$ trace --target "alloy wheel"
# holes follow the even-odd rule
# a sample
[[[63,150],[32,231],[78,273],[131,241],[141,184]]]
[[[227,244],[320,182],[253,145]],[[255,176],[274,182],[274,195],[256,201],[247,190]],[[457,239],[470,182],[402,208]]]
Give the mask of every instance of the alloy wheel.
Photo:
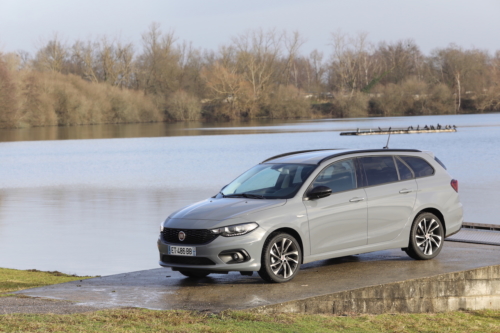
[[[270,249],[270,267],[273,273],[277,276],[281,278],[286,279],[293,275],[299,266],[299,251],[296,243],[286,237],[282,237],[273,244]]]
[[[423,218],[419,223],[415,234],[416,244],[419,248],[424,254],[429,256],[433,254],[436,250],[440,248],[442,241],[440,225],[435,219],[427,218]]]

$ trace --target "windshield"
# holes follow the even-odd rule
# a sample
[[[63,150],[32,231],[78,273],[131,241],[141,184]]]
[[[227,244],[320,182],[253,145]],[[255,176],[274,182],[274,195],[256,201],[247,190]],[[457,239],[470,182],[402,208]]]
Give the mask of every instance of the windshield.
[[[240,176],[224,188],[220,194],[225,197],[238,197],[276,199],[281,199],[292,198],[312,172],[317,167],[316,165],[296,164],[259,164],[246,172]]]

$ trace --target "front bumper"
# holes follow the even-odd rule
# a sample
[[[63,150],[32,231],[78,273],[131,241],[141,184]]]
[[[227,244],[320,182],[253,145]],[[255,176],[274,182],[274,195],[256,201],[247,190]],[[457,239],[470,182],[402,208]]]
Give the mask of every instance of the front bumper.
[[[220,236],[208,244],[197,245],[189,244],[176,244],[164,242],[160,235],[157,243],[160,257],[159,265],[166,267],[171,267],[177,270],[200,270],[214,272],[219,272],[223,273],[231,271],[258,271],[261,266],[261,255],[263,244],[265,237],[265,232],[262,228],[258,228],[248,234],[240,236],[228,237]],[[188,260],[197,264],[190,264],[166,262],[162,260],[163,256],[168,256],[168,245],[177,246],[185,246],[196,247],[196,257],[185,257],[186,258],[207,258],[215,264],[204,264],[203,260]],[[230,250],[243,250],[249,254],[250,260],[240,263],[225,263],[219,256],[222,252]],[[183,257],[185,256],[174,256],[177,257]]]

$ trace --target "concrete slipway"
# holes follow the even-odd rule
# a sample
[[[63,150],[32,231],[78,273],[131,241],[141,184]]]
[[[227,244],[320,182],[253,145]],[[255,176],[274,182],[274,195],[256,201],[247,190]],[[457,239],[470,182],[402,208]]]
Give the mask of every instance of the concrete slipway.
[[[500,308],[500,246],[452,242],[447,241],[439,257],[429,261],[414,261],[400,250],[383,251],[322,261],[304,265],[295,279],[286,284],[266,284],[255,274],[249,278],[233,272],[227,275],[212,275],[197,281],[186,278],[176,272],[163,268],[128,273],[102,277],[21,291],[17,293],[29,296],[73,301],[84,306],[97,308],[138,307],[154,309],[183,309],[216,312],[228,309],[243,309],[267,313],[282,312],[325,313],[341,314],[346,313],[428,312],[464,309]]]

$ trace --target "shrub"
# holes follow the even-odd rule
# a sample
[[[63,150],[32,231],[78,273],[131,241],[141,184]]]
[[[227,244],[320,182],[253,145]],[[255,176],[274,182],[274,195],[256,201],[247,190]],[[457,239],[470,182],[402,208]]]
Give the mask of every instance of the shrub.
[[[410,78],[398,85],[390,83],[382,87],[378,87],[376,95],[370,99],[370,109],[372,113],[384,116],[400,116],[417,115],[434,114],[449,113],[453,111],[453,95],[447,86],[443,84],[439,84],[431,86],[422,81]]]
[[[272,118],[296,118],[311,117],[311,103],[306,99],[304,97],[300,90],[291,85],[289,86],[278,86],[273,94],[270,94],[262,106],[262,115]]]
[[[352,92],[354,93],[346,94],[338,93],[334,94],[334,98],[332,107],[336,117],[344,118],[349,117],[366,117],[368,114],[368,107],[369,97],[366,93],[358,92]]]
[[[454,113],[455,107],[455,103],[454,99],[453,94],[449,87],[443,83],[439,83],[429,88],[428,98],[426,106],[426,114],[447,114]]]
[[[77,76],[50,72],[29,72],[19,74],[21,78],[21,88],[22,101],[21,105],[22,123],[32,126],[57,125],[82,125],[87,124],[110,123],[155,122],[163,120],[159,108],[155,106],[153,100],[141,92],[115,87],[102,83],[96,84],[85,81]]]
[[[178,120],[198,120],[201,116],[201,105],[200,101],[196,97],[189,94],[182,90],[178,90],[169,97],[166,102],[166,109],[171,119]]]

